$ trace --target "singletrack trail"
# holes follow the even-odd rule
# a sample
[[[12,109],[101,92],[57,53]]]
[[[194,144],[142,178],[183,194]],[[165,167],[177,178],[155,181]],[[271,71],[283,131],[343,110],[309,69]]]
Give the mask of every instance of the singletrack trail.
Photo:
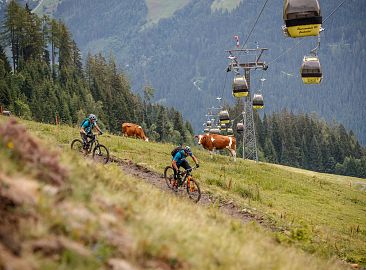
[[[262,226],[267,229],[274,231],[280,231],[282,230],[269,221],[265,220],[263,216],[261,216],[251,213],[250,210],[240,208],[231,201],[227,202],[223,201],[218,198],[216,198],[211,194],[201,192],[201,199],[197,204],[205,206],[215,205],[219,208],[221,212],[234,218],[240,220],[244,223],[254,221]],[[110,158],[110,162],[117,163],[126,174],[136,177],[143,180],[148,183],[166,192],[169,192],[178,196],[186,197],[186,191],[181,189],[177,192],[173,192],[172,190],[168,188],[163,175],[153,171],[141,165],[135,163],[130,160],[126,159],[121,159],[112,155]]]

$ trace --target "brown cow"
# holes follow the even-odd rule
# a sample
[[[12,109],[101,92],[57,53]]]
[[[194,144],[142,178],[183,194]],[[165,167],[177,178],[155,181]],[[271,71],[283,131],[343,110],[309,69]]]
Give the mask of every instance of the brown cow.
[[[145,140],[146,141],[148,141],[148,138],[146,137],[144,132],[141,126],[131,123],[123,123],[122,126],[122,131],[123,135],[129,137],[133,137]]]
[[[203,147],[211,152],[211,154],[216,150],[220,150],[225,149],[229,150],[231,154],[234,158],[235,161],[236,159],[236,141],[235,137],[219,135],[217,134],[203,134],[205,135],[200,135],[196,136],[198,139],[198,144],[201,144]]]

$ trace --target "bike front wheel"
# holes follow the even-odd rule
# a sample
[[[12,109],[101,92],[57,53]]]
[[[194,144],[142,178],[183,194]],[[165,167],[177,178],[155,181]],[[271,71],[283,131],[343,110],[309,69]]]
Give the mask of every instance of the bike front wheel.
[[[176,180],[174,178],[174,170],[171,166],[167,166],[164,171],[164,176],[167,186],[171,189],[173,188],[173,184]]]
[[[188,181],[187,182],[187,192],[190,199],[197,203],[200,200],[201,194],[200,188],[198,182],[192,178]]]
[[[103,145],[100,144],[95,147],[93,151],[93,159],[101,163],[106,164],[109,160],[109,152],[107,148]]]
[[[79,139],[74,139],[71,144],[71,149],[75,151],[80,153],[84,153],[83,144],[83,142]]]

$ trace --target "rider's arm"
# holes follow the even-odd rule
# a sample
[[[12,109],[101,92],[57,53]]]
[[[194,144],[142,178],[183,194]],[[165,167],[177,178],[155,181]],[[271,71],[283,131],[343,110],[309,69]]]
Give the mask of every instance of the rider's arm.
[[[80,132],[80,133],[87,134],[85,128],[89,127],[88,126],[88,121],[84,121],[81,127]]]
[[[198,164],[198,160],[192,153],[192,156],[191,156],[196,165]]]
[[[178,167],[175,160],[173,160],[172,163],[173,168],[177,171],[178,171]]]
[[[80,130],[80,133],[86,134],[86,132],[84,126],[82,126]]]
[[[181,157],[181,153],[179,151],[174,157],[172,161],[172,165],[175,170],[178,171],[177,161],[179,161]]]
[[[99,133],[103,133],[97,124],[95,124],[95,127]]]

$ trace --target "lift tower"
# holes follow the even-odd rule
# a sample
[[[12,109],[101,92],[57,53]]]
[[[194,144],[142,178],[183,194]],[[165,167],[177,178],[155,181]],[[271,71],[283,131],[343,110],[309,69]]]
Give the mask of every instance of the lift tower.
[[[229,58],[231,61],[227,70],[228,71],[232,71],[238,74],[241,67],[244,71],[244,75],[246,79],[248,86],[249,92],[248,96],[244,98],[244,106],[242,114],[243,118],[244,129],[243,136],[243,159],[249,159],[254,160],[258,163],[258,154],[254,122],[253,110],[252,99],[250,89],[250,72],[253,70],[267,70],[268,66],[265,62],[259,61],[264,52],[269,49],[265,48],[261,48],[257,47],[256,49],[241,49],[225,50],[230,54]],[[254,53],[255,57],[254,61],[244,62],[239,62],[238,58],[242,53],[247,54]]]

